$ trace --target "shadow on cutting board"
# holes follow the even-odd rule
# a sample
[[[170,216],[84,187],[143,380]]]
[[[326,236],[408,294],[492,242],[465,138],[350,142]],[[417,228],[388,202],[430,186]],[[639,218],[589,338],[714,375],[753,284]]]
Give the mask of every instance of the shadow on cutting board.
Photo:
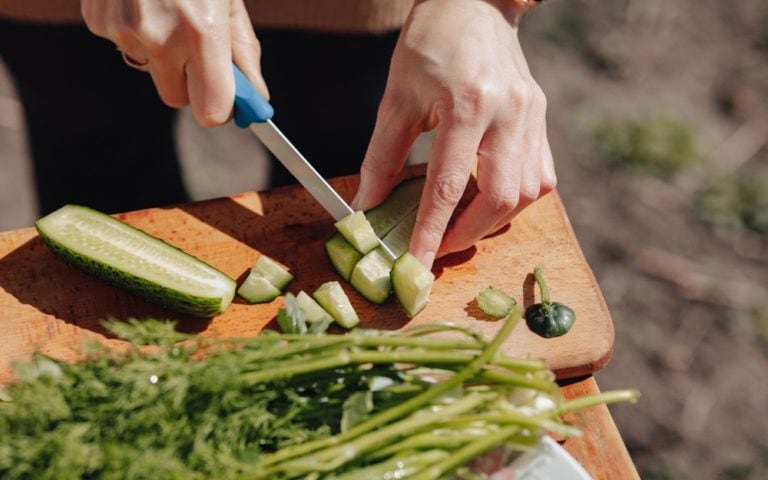
[[[205,330],[210,320],[182,315],[149,303],[133,294],[105,283],[73,267],[54,255],[39,237],[33,237],[0,260],[0,322],[0,330],[7,332],[13,328],[31,331],[35,328],[27,322],[44,322],[49,337],[53,337],[58,329],[57,321],[95,332],[110,339],[115,337],[101,326],[102,321],[109,318],[124,320],[131,318],[157,318],[177,321],[180,330],[191,333]],[[25,325],[15,325],[14,309],[26,309],[28,306],[37,312],[25,315]],[[21,305],[11,306],[13,299]]]

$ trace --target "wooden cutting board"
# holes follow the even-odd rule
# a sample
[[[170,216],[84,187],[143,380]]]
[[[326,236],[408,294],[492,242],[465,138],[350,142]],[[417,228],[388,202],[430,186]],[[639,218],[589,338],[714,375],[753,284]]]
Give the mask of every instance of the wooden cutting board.
[[[612,351],[614,332],[610,315],[594,277],[582,253],[558,195],[553,192],[523,211],[507,230],[481,241],[473,249],[437,261],[433,270],[437,277],[428,307],[414,319],[408,319],[393,297],[381,307],[366,302],[348,285],[343,285],[362,320],[361,326],[394,330],[409,324],[442,321],[462,322],[491,337],[500,325],[484,316],[473,300],[479,291],[489,284],[505,290],[526,306],[538,299],[538,288],[534,288],[531,272],[536,265],[542,266],[554,300],[570,305],[578,317],[570,333],[555,339],[543,339],[530,332],[523,321],[517,326],[504,348],[513,355],[546,359],[560,379],[593,373],[606,363]],[[11,380],[14,361],[29,358],[35,350],[64,360],[76,360],[85,340],[94,339],[119,347],[123,342],[110,337],[99,323],[106,318],[119,319],[157,317],[177,320],[182,330],[220,337],[252,336],[271,323],[282,303],[282,296],[270,304],[250,305],[237,298],[223,315],[205,320],[186,317],[147,303],[128,293],[102,283],[64,263],[49,251],[32,228],[0,233],[0,384]],[[259,193],[250,192],[213,200],[124,213],[117,217],[202,259],[240,281],[262,253],[288,266],[295,277],[288,291],[311,291],[323,282],[338,279],[324,252],[324,241],[334,232],[333,221],[302,187],[292,186]],[[329,182],[348,200],[357,189],[358,176],[338,178]]]

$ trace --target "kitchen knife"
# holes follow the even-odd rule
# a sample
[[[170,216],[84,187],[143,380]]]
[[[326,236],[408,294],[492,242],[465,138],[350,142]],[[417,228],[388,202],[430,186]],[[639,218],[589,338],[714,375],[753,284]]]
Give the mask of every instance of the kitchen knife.
[[[237,66],[233,64],[233,69],[235,80],[234,120],[237,126],[250,129],[286,168],[311,194],[335,220],[339,220],[353,213],[352,209],[315,169],[299,151],[285,136],[271,120],[275,110],[258,92]],[[390,258],[396,258],[391,250],[379,239],[380,245]]]

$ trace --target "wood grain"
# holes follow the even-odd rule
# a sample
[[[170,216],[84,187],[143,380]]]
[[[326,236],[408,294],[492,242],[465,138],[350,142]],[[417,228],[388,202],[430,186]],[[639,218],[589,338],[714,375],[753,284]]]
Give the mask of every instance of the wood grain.
[[[611,318],[597,284],[574,235],[559,196],[553,192],[523,211],[506,230],[483,240],[468,251],[439,260],[433,269],[438,278],[428,307],[414,319],[408,319],[393,297],[383,306],[372,305],[344,285],[362,319],[362,326],[394,330],[410,323],[453,321],[465,323],[491,337],[500,325],[483,316],[473,299],[488,284],[506,290],[526,306],[539,297],[531,273],[535,265],[542,266],[554,299],[572,306],[578,317],[571,332],[557,339],[541,339],[520,323],[504,348],[516,356],[546,358],[560,379],[593,373],[606,363],[612,351],[614,332]],[[66,360],[77,359],[84,340],[94,339],[117,346],[122,344],[102,329],[99,322],[106,318],[145,318],[151,316],[178,320],[181,329],[211,336],[252,336],[272,322],[283,300],[254,306],[237,299],[223,315],[207,320],[188,318],[145,302],[135,296],[102,283],[70,267],[48,250],[31,228],[0,233],[0,384],[12,378],[12,362],[30,357],[35,350]],[[292,186],[259,193],[249,192],[218,199],[120,214],[116,217],[187,251],[240,281],[262,253],[288,266],[296,279],[289,287],[290,292],[311,291],[325,281],[338,279],[325,255],[323,243],[333,233],[333,221],[302,187]],[[348,200],[357,189],[358,176],[335,178],[330,183]]]

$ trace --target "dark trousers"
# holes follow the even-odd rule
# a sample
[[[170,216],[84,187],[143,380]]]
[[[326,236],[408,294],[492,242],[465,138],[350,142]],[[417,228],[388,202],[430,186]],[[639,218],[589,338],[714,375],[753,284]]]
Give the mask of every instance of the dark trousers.
[[[0,20],[0,56],[10,71],[24,109],[40,214],[45,214],[67,203],[77,203],[111,213],[189,201],[181,176],[174,134],[176,111],[163,105],[148,74],[126,67],[114,45],[89,33],[84,26],[34,25]],[[262,66],[276,112],[274,121],[325,177],[354,173],[358,170],[375,122],[377,107],[383,93],[391,54],[397,38],[397,32],[381,35],[350,35],[278,30],[257,31],[263,47]],[[294,182],[289,173],[274,161],[270,177],[273,186]]]

